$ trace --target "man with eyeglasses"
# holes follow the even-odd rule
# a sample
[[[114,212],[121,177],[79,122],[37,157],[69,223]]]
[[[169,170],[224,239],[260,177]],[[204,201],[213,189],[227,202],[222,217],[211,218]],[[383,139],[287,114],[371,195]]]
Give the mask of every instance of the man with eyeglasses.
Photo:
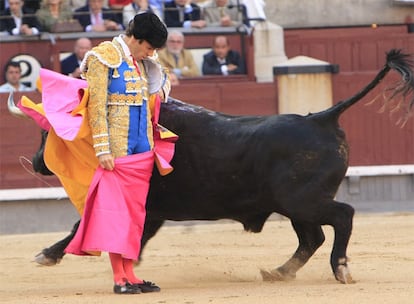
[[[167,68],[170,72],[170,78],[173,86],[179,84],[179,78],[200,76],[200,72],[198,67],[194,59],[190,50],[184,48],[184,35],[179,31],[174,30],[174,31],[169,32],[168,37],[166,44],[166,48],[162,49],[159,53],[159,59],[163,66]]]

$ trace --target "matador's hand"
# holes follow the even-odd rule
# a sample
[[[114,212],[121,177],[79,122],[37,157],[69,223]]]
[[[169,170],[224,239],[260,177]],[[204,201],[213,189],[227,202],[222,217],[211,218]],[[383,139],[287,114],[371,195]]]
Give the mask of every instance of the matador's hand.
[[[115,166],[114,161],[114,159],[112,155],[110,154],[103,154],[98,157],[99,162],[101,167],[107,170],[113,170]]]

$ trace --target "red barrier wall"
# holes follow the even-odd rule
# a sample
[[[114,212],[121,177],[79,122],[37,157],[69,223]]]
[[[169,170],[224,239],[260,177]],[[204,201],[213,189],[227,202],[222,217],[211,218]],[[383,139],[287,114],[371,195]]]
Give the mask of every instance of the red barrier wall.
[[[393,48],[401,48],[405,52],[414,53],[414,34],[407,32],[406,26],[390,26],[374,29],[368,28],[285,30],[285,47],[288,58],[303,55],[326,61],[332,64],[339,64],[340,73],[333,75],[334,102],[338,102],[353,95],[371,81],[384,62],[385,52]],[[340,122],[346,133],[351,148],[350,165],[381,165],[414,164],[414,117],[410,119],[403,129],[395,125],[396,119],[387,113],[377,113],[382,104],[378,103],[368,106],[369,102],[397,78],[388,76],[382,85],[341,116]],[[182,81],[179,87],[174,87],[170,96],[192,103],[204,106],[211,109],[231,114],[241,114],[266,115],[277,114],[277,83],[257,83],[251,80],[251,75],[224,78],[218,77],[205,77]],[[19,161],[19,156],[25,156],[30,159],[40,143],[39,129],[30,121],[23,121],[13,117],[8,112],[6,106],[7,95],[0,93],[0,189],[35,187],[46,187],[45,183],[25,171]],[[54,186],[59,184],[54,177],[41,178]],[[252,45],[248,43],[247,60],[252,61]],[[40,100],[40,96],[34,93],[34,97]],[[44,47],[45,52],[49,49]]]

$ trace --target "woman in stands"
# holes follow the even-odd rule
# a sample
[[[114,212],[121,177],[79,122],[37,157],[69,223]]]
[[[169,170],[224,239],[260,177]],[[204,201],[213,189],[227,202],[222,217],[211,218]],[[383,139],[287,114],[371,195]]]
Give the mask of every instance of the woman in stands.
[[[72,19],[72,11],[66,0],[42,0],[40,7],[40,9],[36,12],[36,16],[41,26],[41,30],[45,32],[53,32],[55,24],[61,22],[68,21]]]

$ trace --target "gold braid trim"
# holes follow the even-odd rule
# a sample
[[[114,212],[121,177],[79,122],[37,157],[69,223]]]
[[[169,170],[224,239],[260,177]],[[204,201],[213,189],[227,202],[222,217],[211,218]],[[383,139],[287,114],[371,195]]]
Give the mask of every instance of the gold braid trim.
[[[93,137],[93,142],[96,155],[98,156],[105,153],[110,153],[109,128],[107,122],[107,89],[103,89],[108,87],[108,77],[104,77],[103,75],[108,75],[108,67],[101,62],[96,56],[89,56],[87,62],[87,70],[85,74],[88,83],[89,95],[89,99],[87,108],[88,112],[89,123]]]
[[[101,63],[110,68],[116,68],[120,66],[122,62],[122,55],[119,49],[111,42],[107,41],[101,43],[97,46],[93,48],[85,54],[85,56],[81,64],[80,69],[83,73],[86,72],[88,58],[91,56],[95,56]]]
[[[135,95],[115,94],[111,94],[108,99],[108,105],[128,105],[141,106],[143,103],[143,99],[146,99],[146,97],[147,96],[143,95],[143,92],[139,92]]]

